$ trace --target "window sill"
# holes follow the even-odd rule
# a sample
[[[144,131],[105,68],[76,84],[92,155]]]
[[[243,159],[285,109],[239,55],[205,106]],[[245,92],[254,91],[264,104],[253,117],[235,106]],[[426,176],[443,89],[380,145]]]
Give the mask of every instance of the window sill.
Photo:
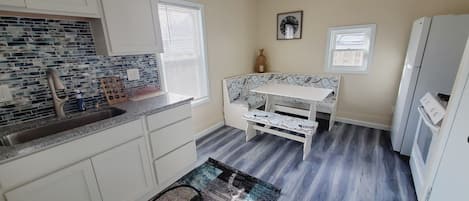
[[[326,68],[326,72],[329,73],[346,74],[368,74],[368,70],[350,70],[335,68]]]

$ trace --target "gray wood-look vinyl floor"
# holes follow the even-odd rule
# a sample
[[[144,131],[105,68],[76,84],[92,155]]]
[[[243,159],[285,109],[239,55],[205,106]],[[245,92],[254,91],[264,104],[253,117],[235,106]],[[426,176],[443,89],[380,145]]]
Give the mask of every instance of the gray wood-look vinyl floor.
[[[294,141],[267,134],[259,135],[249,142],[245,142],[245,135],[244,131],[225,126],[202,138],[197,141],[198,164],[202,164],[209,157],[216,159],[251,175],[273,184],[282,189],[282,195],[280,200],[299,201],[384,201],[399,200],[412,201],[416,199],[408,161],[392,150],[389,133],[381,130],[340,123],[336,123],[331,132],[325,131],[318,132],[313,138],[312,149],[306,161],[302,161],[302,144]]]

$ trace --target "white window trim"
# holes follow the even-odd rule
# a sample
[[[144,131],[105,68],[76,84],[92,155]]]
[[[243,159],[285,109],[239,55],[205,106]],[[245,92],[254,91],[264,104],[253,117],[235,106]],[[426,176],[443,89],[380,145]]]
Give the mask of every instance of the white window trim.
[[[333,27],[328,29],[327,41],[327,45],[325,57],[325,71],[331,73],[335,73],[358,74],[367,74],[369,70],[370,65],[372,62],[373,55],[376,35],[376,24],[367,24],[365,25],[357,25],[349,26]],[[331,61],[332,63],[332,56],[331,49],[334,44],[335,46],[335,41],[332,40],[334,39],[332,36],[333,32],[342,31],[346,32],[347,30],[351,31],[355,29],[370,29],[370,47],[367,53],[367,59],[365,60],[366,64],[360,69],[353,70],[349,67],[333,67]]]
[[[200,10],[201,19],[202,35],[202,43],[201,43],[203,51],[202,61],[202,65],[204,66],[203,72],[206,78],[205,82],[207,91],[207,96],[195,99],[191,102],[191,107],[195,107],[211,102],[211,92],[209,75],[208,66],[207,48],[206,31],[205,14],[204,5],[197,3],[185,0],[159,0],[159,2],[179,6],[192,8],[196,8]],[[164,74],[165,74],[163,65],[164,65],[161,59],[161,54],[157,54],[158,61],[160,73],[159,73],[161,88],[168,93],[166,81]]]

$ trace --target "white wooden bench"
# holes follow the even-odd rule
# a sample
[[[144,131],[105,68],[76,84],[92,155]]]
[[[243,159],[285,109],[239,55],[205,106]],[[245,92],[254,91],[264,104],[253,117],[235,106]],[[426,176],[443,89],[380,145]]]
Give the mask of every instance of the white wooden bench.
[[[274,113],[257,110],[251,110],[242,117],[247,121],[246,136],[246,141],[250,140],[257,135],[256,130],[275,135],[281,137],[300,142],[304,144],[303,153],[303,160],[305,160],[310,151],[311,147],[312,136],[315,134],[318,126],[318,123],[314,121]],[[272,129],[271,127],[283,129],[288,131],[292,131],[303,136],[293,134]],[[262,124],[266,126],[260,126],[256,124]]]

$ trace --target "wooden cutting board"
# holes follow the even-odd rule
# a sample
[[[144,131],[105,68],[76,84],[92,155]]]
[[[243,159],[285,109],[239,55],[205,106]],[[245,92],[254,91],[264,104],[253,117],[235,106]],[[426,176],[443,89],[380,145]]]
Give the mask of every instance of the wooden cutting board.
[[[104,78],[100,78],[101,85],[101,89],[102,89],[106,97],[107,101],[109,105],[112,105],[128,101],[128,95],[125,90],[125,86],[123,80],[119,77],[102,77]]]

